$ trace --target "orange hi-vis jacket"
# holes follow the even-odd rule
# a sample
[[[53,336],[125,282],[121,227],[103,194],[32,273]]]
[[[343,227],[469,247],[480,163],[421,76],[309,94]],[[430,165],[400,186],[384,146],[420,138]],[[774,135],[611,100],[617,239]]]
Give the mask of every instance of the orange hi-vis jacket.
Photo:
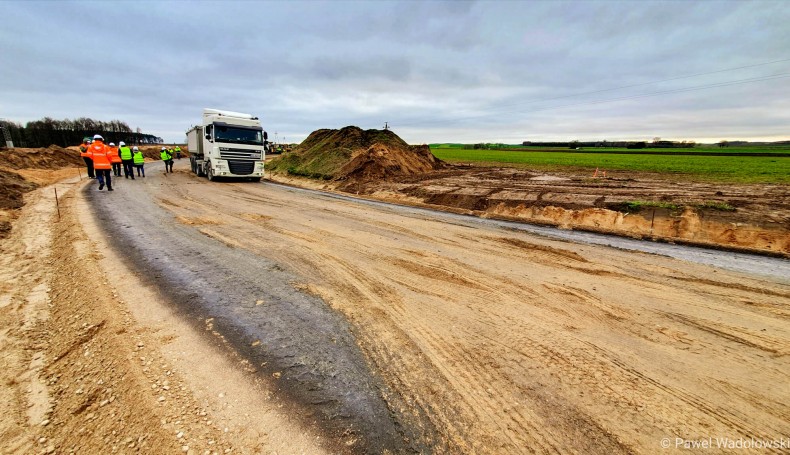
[[[92,159],[94,164],[94,169],[106,169],[108,170],[112,168],[108,153],[109,147],[99,140],[94,140],[90,145],[85,155]]]
[[[119,155],[119,148],[116,146],[107,146],[107,155],[111,163],[122,163],[122,161]]]

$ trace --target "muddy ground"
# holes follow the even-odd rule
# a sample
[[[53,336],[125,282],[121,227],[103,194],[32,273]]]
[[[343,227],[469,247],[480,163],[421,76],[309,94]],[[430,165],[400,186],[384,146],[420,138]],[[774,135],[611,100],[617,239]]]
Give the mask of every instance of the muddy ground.
[[[686,180],[681,177],[661,174],[610,171],[606,177],[594,177],[587,171],[541,172],[522,169],[464,165],[454,165],[446,169],[418,175],[396,176],[376,180],[362,179],[335,180],[327,182],[290,176],[283,173],[269,173],[270,179],[286,183],[365,196],[387,201],[423,206],[486,217],[557,226],[564,229],[574,229],[622,235],[632,237],[756,252],[790,257],[790,185],[710,183]],[[634,201],[641,203],[641,207],[635,207]]]

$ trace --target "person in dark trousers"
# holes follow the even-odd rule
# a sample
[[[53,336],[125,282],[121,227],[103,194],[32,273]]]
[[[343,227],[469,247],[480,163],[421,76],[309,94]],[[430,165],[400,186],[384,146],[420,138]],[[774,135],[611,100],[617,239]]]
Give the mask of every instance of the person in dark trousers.
[[[160,154],[161,159],[165,162],[166,173],[168,172],[173,173],[173,156],[167,148],[163,147],[162,146]]]
[[[99,184],[99,190],[103,190],[106,181],[108,191],[113,191],[111,177],[111,163],[109,157],[107,156],[108,148],[103,142],[102,136],[96,134],[86,153],[93,161]]]
[[[122,161],[119,155],[119,149],[115,144],[111,142],[108,147],[108,152],[107,154],[110,160],[112,167],[112,172],[114,177],[120,177],[121,173],[121,165]]]
[[[134,146],[132,150],[133,154],[133,161],[136,168],[138,177],[145,177],[144,166],[144,157],[141,151],[139,151],[138,147]]]
[[[180,147],[176,145],[175,150],[176,157],[179,161],[181,158],[181,151]]]
[[[95,174],[94,170],[93,161],[87,153],[89,146],[89,142],[85,139],[80,147],[80,154],[83,158],[87,169],[88,178],[95,179]]]
[[[133,157],[131,149],[123,142],[120,142],[120,157],[122,161],[124,170],[124,174],[125,178],[135,179],[134,174],[133,161]]]

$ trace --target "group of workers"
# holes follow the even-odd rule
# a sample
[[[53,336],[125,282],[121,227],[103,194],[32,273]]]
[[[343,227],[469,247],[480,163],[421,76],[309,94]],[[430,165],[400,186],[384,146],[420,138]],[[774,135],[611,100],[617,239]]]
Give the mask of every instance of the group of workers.
[[[117,147],[113,142],[105,146],[103,136],[96,134],[91,141],[85,139],[80,147],[80,153],[86,164],[88,177],[97,179],[99,183],[99,190],[103,190],[106,184],[108,191],[113,191],[110,170],[115,177],[120,177],[122,167],[125,178],[135,179],[134,171],[136,167],[138,177],[145,178],[144,162],[145,164],[143,153],[135,146],[131,148],[121,141]],[[180,160],[181,150],[177,145],[174,150],[162,147],[160,154],[161,159],[165,162],[165,172],[173,173],[173,152],[177,154]]]

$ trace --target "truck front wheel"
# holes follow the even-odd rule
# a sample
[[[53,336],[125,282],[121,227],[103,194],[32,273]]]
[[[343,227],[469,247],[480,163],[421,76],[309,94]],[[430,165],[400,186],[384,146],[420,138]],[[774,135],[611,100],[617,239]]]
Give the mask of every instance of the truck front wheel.
[[[210,161],[207,165],[205,173],[209,181],[214,181],[216,180]]]

